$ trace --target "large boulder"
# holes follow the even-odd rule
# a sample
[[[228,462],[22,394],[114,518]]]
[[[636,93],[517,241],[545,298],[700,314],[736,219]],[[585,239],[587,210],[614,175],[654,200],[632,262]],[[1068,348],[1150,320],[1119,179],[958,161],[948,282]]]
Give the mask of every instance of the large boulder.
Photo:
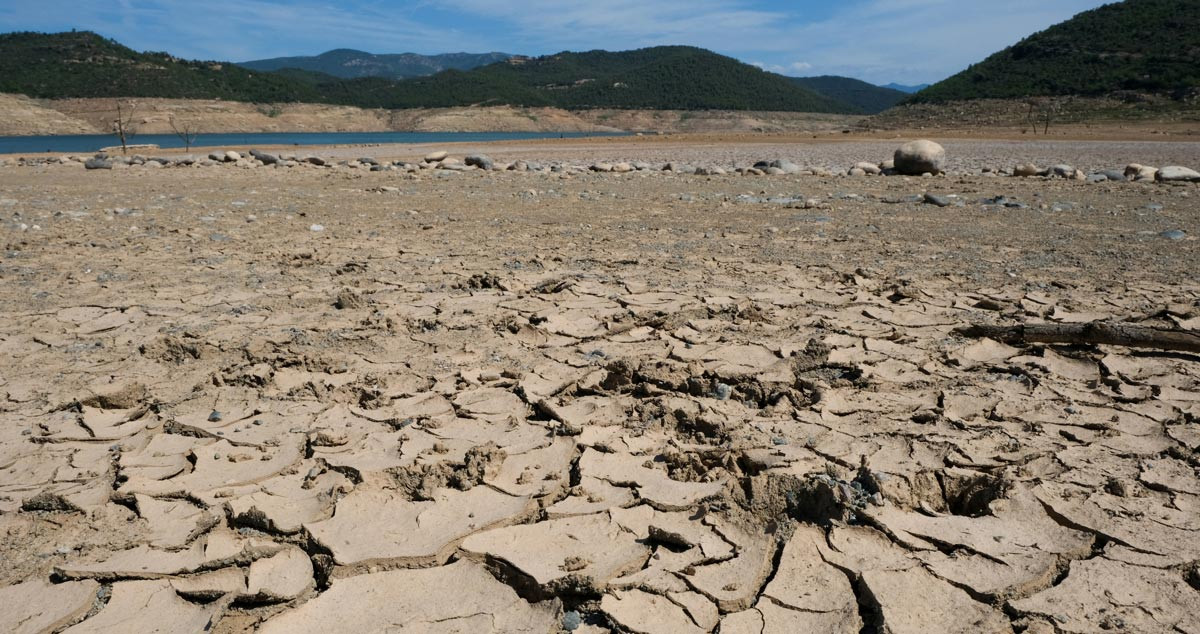
[[[1030,177],[1039,176],[1045,174],[1045,171],[1033,164],[1019,164],[1013,171],[1013,175],[1017,177]]]
[[[937,143],[927,140],[917,140],[905,144],[895,152],[894,163],[897,173],[908,175],[920,175],[926,173],[937,174],[942,173],[945,160],[945,149]]]
[[[85,168],[89,170],[100,169],[106,169],[110,170],[113,169],[113,163],[107,159],[98,157],[87,159],[84,164]]]
[[[236,162],[242,159],[241,155],[235,151],[230,150],[225,152],[223,156],[225,162]]]
[[[428,154],[424,156],[424,162],[429,163],[436,163],[441,161],[447,158],[449,152],[443,151],[436,151]]]
[[[1200,182],[1200,173],[1187,167],[1177,166],[1167,166],[1159,169],[1156,176],[1157,180],[1161,182]]]

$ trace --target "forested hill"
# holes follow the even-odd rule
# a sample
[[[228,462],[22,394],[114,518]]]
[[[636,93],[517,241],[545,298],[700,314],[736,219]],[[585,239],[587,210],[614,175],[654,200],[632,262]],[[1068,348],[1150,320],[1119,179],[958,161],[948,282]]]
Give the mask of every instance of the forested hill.
[[[503,103],[517,105],[541,105],[574,108],[716,109],[801,111],[839,113],[856,111],[853,107],[805,88],[787,78],[697,47],[667,46],[620,52],[594,51],[576,53],[570,52],[535,58],[518,58],[465,72],[450,71],[430,77],[402,82],[407,101],[414,104],[432,99],[441,101],[435,105],[460,105],[464,103]]]
[[[1037,96],[1099,96],[1125,91],[1185,96],[1200,89],[1200,0],[1126,0],[1082,13],[1069,20],[1033,35],[954,76],[921,91],[912,98],[912,102],[939,102],[988,98],[1004,99]]]
[[[591,108],[768,110],[837,113],[858,112],[855,107],[809,90],[790,79],[702,49],[687,47],[658,47],[622,52],[568,52],[537,58],[517,58],[465,71],[448,70],[432,76],[398,81],[377,77],[343,79],[311,71],[258,72],[231,63],[181,60],[167,53],[142,53],[88,31],[53,34],[15,33],[0,35],[0,92],[18,93],[40,98],[111,97],[213,98],[249,102],[310,102],[386,108],[435,107],[479,105],[553,106],[571,109]]]

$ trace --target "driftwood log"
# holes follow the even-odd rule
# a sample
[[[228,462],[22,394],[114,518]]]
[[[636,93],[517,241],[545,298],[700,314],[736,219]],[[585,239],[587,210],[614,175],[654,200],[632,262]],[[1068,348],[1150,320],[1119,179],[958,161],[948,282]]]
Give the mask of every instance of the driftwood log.
[[[964,336],[977,338],[986,337],[1010,343],[1097,344],[1196,353],[1200,353],[1200,331],[1192,331],[1159,328],[1112,322],[1092,322],[1083,324],[1028,324],[1012,326],[974,325],[958,328],[954,331]]]

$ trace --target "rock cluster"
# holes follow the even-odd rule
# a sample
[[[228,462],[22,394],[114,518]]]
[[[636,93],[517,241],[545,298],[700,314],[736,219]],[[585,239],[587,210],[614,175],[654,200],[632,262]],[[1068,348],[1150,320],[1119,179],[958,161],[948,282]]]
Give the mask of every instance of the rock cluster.
[[[244,168],[300,168],[357,169],[378,172],[400,172],[411,175],[426,173],[445,176],[466,172],[530,172],[552,174],[567,177],[588,174],[663,174],[717,177],[732,175],[755,176],[801,176],[832,177],[836,173],[822,166],[802,166],[788,159],[762,159],[749,164],[690,164],[674,161],[655,163],[637,160],[585,163],[519,160],[499,161],[480,153],[457,158],[446,151],[429,152],[421,161],[381,161],[371,157],[337,161],[313,155],[275,154],[254,150],[244,153],[230,150],[212,152],[204,159],[149,157],[140,155],[116,156],[102,153],[88,158],[69,156],[39,159],[19,159],[17,165],[32,166],[50,164],[81,165],[90,170],[175,167],[208,167],[223,165]],[[1090,183],[1133,182],[1200,183],[1200,172],[1181,166],[1151,167],[1132,163],[1123,169],[1105,169],[1087,172],[1068,164],[1056,164],[1043,168],[1031,163],[1021,163],[1010,169],[982,168],[972,173],[989,177],[1004,176],[1073,180]],[[880,162],[858,161],[841,174],[851,177],[908,175],[930,177],[945,174],[946,152],[942,145],[926,140],[908,142],[896,150],[894,157]]]

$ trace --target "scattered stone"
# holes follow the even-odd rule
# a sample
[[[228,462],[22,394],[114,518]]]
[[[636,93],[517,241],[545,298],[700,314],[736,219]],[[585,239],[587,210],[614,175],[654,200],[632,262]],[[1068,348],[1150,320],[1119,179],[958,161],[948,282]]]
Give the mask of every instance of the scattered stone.
[[[444,160],[448,157],[448,152],[444,151],[435,151],[429,153],[425,155],[424,160],[425,163],[436,163],[440,162]]]
[[[1156,175],[1156,179],[1161,182],[1200,182],[1200,172],[1185,167],[1177,166],[1167,166],[1159,169]]]
[[[940,207],[947,207],[953,204],[951,200],[944,196],[928,193],[924,194],[924,203],[931,204]]]
[[[109,170],[113,169],[113,164],[110,160],[102,158],[90,158],[84,162],[84,167],[89,170],[94,170],[98,169]]]
[[[495,166],[495,162],[488,156],[480,154],[481,155],[470,155],[466,156],[464,161],[467,166],[473,166],[483,170],[492,170]]]
[[[1139,164],[1130,164],[1125,169],[1124,174],[1127,180],[1136,181],[1152,181],[1156,179],[1158,170],[1157,168],[1147,166],[1143,166]]]

